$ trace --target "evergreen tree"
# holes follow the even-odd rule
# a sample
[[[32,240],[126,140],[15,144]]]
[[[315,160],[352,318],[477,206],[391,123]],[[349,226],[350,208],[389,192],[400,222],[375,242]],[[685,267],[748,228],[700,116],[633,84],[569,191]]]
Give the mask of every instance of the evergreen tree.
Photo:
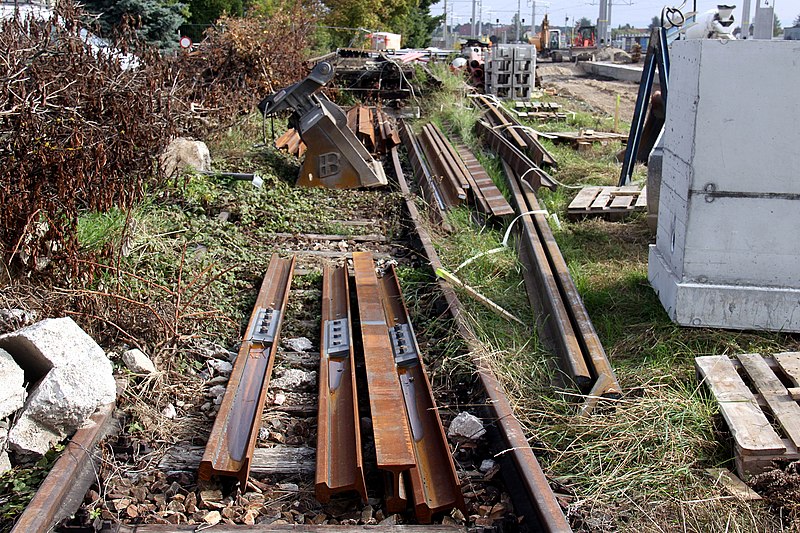
[[[794,20],[793,25],[796,27],[800,27],[800,13]]]
[[[443,21],[443,15],[435,16],[431,16],[430,9],[433,0],[420,0],[418,4],[412,7],[410,12],[407,18],[403,34],[404,36],[404,45],[411,48],[423,48],[429,46],[432,34],[435,29]]]
[[[773,33],[773,37],[776,37],[781,34],[782,30],[782,25],[777,15],[774,15]]]
[[[185,3],[176,1],[163,0],[83,0],[83,6],[88,12],[97,16],[101,37],[112,37],[115,28],[122,22],[125,16],[130,16],[137,29],[137,34],[145,41],[160,48],[170,48],[177,45],[177,30],[189,14]]]

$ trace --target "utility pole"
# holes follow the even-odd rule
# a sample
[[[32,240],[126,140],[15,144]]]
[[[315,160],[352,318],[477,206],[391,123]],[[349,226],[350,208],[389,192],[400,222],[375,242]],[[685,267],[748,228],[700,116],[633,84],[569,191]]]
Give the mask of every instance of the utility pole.
[[[478,0],[478,18],[477,35],[479,39],[482,34],[482,0]]]
[[[448,50],[448,40],[447,23],[448,25],[447,16],[447,0],[444,0],[444,9],[443,28],[443,32],[444,48]]]
[[[531,38],[535,35],[536,31],[535,32],[536,12],[536,0],[532,0],[532,8],[531,27],[530,34]]]
[[[607,31],[606,44],[610,46],[612,37],[611,16],[612,7],[613,3],[613,0],[608,0],[607,14],[606,23]]]
[[[476,4],[477,0],[472,0],[472,8],[471,31],[471,35],[472,37],[476,37]]]
[[[605,40],[608,9],[608,0],[600,0],[599,5],[599,12],[596,30],[596,34],[595,38],[598,40],[603,39]],[[601,43],[597,42],[596,44],[599,48],[600,44]]]
[[[750,13],[751,9],[750,0],[743,0],[742,9],[741,25],[741,29],[740,38],[745,39],[749,39]]]
[[[518,8],[516,24],[516,42],[520,42],[520,29],[521,7],[521,0],[518,0]]]

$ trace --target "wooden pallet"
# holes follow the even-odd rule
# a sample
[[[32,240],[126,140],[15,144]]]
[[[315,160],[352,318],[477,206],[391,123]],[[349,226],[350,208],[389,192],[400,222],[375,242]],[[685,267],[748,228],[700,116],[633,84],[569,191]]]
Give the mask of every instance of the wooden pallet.
[[[735,463],[738,475],[743,479],[771,469],[775,460],[793,461],[800,460],[800,404],[800,352],[787,352],[769,356],[754,354],[744,354],[731,358],[724,356],[706,356],[694,358],[699,379],[709,388],[719,404],[720,411],[734,438]]]
[[[576,220],[591,216],[599,216],[615,220],[619,220],[635,211],[646,211],[647,207],[646,200],[646,187],[640,190],[635,184],[630,186],[616,187],[607,186],[603,187],[597,186],[586,187],[579,192],[568,207],[567,216],[569,220]]]
[[[575,148],[580,150],[591,147],[592,144],[597,143],[604,145],[614,141],[619,141],[626,142],[629,135],[626,135],[610,132],[604,132],[588,129],[572,132],[554,132],[548,133],[549,138],[553,139],[553,143],[571,143]]]

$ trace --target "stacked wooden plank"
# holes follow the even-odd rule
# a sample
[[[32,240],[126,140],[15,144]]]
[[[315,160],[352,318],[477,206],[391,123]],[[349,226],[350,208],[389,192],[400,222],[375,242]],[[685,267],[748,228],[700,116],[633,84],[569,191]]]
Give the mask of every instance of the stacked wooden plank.
[[[519,101],[515,103],[514,112],[520,117],[544,120],[563,120],[567,118],[567,114],[560,111],[561,105],[554,102],[526,101]]]
[[[583,188],[568,206],[567,215],[568,219],[575,220],[587,217],[602,217],[611,220],[620,220],[626,216],[639,211],[646,211],[647,207],[646,187],[641,189],[636,185],[619,187],[605,186],[592,186]]]
[[[546,135],[556,143],[570,143],[578,150],[583,149],[590,146],[594,143],[598,143],[604,145],[614,141],[627,141],[627,135],[609,132],[602,132],[589,129],[573,132],[553,132]]]
[[[800,461],[800,404],[800,352],[787,352],[768,356],[753,354],[744,354],[733,357],[723,356],[706,356],[694,358],[699,379],[709,388],[719,405],[721,413],[733,436],[736,469],[740,477],[745,478],[771,469],[777,461]]]

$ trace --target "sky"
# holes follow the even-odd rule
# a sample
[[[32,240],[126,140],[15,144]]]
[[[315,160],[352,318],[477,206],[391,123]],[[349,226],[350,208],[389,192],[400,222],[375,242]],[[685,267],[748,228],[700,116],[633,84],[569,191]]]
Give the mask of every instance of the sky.
[[[566,17],[577,20],[585,16],[595,23],[599,13],[599,0],[539,0],[536,4],[536,23],[540,22],[545,13],[549,13],[550,24],[563,25]],[[629,23],[635,27],[639,28],[648,26],[653,16],[659,16],[664,5],[679,6],[681,0],[673,4],[666,4],[664,0],[613,0],[611,23],[612,28]],[[483,14],[480,20],[493,22],[499,18],[501,23],[509,23],[520,5],[521,17],[529,26],[532,13],[531,0],[483,0]],[[774,4],[776,14],[784,27],[791,26],[793,21],[800,13],[800,0],[766,0]],[[447,0],[448,9],[453,24],[469,23],[472,15],[472,0]],[[697,0],[697,12],[703,12],[713,8],[720,3],[726,3],[738,5],[733,15],[737,22],[742,18],[742,0]],[[444,0],[440,1],[431,7],[431,14],[438,15],[443,14]],[[761,1],[763,6],[764,0],[751,0],[751,23],[754,16],[756,4]],[[692,11],[692,0],[687,0],[687,6],[682,11],[687,12]]]

